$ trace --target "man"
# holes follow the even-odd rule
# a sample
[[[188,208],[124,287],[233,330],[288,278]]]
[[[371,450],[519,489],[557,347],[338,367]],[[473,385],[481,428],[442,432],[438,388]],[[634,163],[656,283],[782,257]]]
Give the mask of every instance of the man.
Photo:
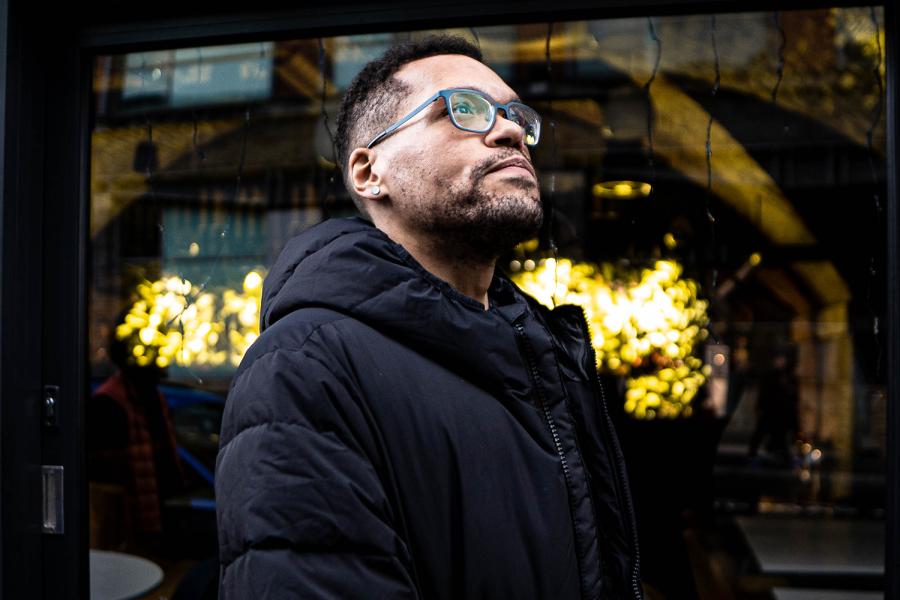
[[[117,368],[114,374],[104,381],[91,396],[86,409],[88,464],[91,499],[112,509],[124,500],[125,515],[113,510],[92,512],[92,520],[96,520],[96,539],[92,540],[98,547],[106,549],[124,549],[139,553],[160,554],[164,548],[163,501],[183,493],[185,485],[183,466],[177,453],[174,423],[158,384],[165,371],[155,365],[141,366],[136,364],[127,340],[121,340],[113,331],[108,348],[110,358]],[[115,322],[123,323],[127,310]],[[124,517],[123,522],[118,521],[117,517]]]
[[[600,389],[582,311],[572,306],[546,311],[494,270],[498,256],[539,229],[543,213],[528,147],[540,138],[539,117],[482,61],[478,49],[457,38],[435,37],[397,47],[363,68],[346,93],[338,120],[338,151],[348,189],[367,218],[328,221],[290,241],[265,281],[261,334],[236,373],[226,408],[217,469],[217,494],[223,598],[619,599],[641,597],[634,523],[624,465]]]

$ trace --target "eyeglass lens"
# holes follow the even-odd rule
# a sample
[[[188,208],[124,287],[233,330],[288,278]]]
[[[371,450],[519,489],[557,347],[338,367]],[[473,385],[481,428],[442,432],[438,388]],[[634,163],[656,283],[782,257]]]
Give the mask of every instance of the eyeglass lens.
[[[465,92],[455,92],[450,97],[453,117],[457,124],[464,128],[476,131],[487,131],[490,127],[493,117],[494,107],[488,100],[476,94]]]
[[[524,131],[524,141],[526,145],[533,146],[537,144],[540,136],[540,119],[536,112],[524,105],[514,104],[509,106],[508,117],[522,127]]]
[[[489,130],[492,124],[495,110],[493,104],[481,95],[469,92],[455,92],[449,96],[452,117],[457,126],[474,132],[485,132]],[[524,105],[514,104],[509,107],[507,118],[518,124],[525,132],[525,143],[530,146],[537,144],[540,133],[540,120],[536,112]]]

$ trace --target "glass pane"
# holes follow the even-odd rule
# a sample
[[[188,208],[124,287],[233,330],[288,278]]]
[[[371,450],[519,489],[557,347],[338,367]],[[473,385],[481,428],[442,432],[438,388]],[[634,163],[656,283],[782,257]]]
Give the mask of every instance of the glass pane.
[[[884,28],[881,8],[853,8],[541,23],[445,30],[478,43],[488,64],[543,117],[541,142],[533,154],[545,203],[554,207],[551,236],[523,244],[501,260],[501,266],[521,287],[546,304],[573,302],[587,308],[600,374],[615,393],[614,412],[630,471],[640,533],[644,582],[649,598],[784,598],[875,597],[883,582],[885,458],[885,215]],[[95,61],[91,172],[90,366],[93,394],[87,403],[92,549],[148,558],[164,571],[159,595],[187,585],[213,585],[218,571],[212,480],[224,400],[232,374],[258,333],[262,278],[290,238],[324,219],[356,214],[334,161],[333,137],[339,99],[358,69],[396,42],[432,31],[252,43],[99,56]],[[111,557],[95,551],[98,565]]]

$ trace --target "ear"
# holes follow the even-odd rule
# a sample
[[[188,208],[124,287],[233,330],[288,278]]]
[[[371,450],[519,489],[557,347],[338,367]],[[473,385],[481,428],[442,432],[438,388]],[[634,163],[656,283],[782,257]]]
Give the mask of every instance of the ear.
[[[349,182],[354,193],[366,200],[376,201],[386,196],[385,182],[376,171],[374,167],[377,156],[377,152],[373,149],[357,148],[351,154],[348,159]],[[377,189],[377,193],[372,192]]]

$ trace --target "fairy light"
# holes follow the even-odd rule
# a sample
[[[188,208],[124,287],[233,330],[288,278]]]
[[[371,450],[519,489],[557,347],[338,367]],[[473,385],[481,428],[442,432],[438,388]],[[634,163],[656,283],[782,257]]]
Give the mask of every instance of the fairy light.
[[[780,11],[773,12],[773,23],[779,36],[779,44],[777,49],[776,80],[771,92],[771,101],[773,105],[777,105],[777,97],[783,78],[784,71],[786,63],[785,52],[787,40],[786,33],[782,24]]]
[[[259,337],[259,317],[264,273],[259,270],[252,270],[245,275],[240,289],[225,288],[218,293],[203,291],[189,281],[174,275],[164,277],[157,281],[140,283],[135,290],[136,299],[121,323],[116,327],[115,336],[126,344],[129,362],[141,367],[155,366],[163,369],[173,364],[183,367],[237,367],[250,345]]]
[[[875,52],[875,64],[873,71],[876,87],[877,101],[872,113],[865,135],[867,154],[871,177],[875,190],[873,194],[872,221],[878,225],[882,220],[883,209],[879,191],[880,183],[875,162],[876,156],[873,144],[874,132],[883,115],[885,90],[881,72],[882,68],[882,56],[881,29],[874,5],[869,11],[869,16],[874,30]],[[876,349],[876,372],[880,377],[882,358],[882,350],[880,336],[880,322],[879,315],[872,301],[872,294],[878,274],[876,259],[875,239],[874,235],[870,240],[869,276],[867,283],[866,301],[872,320],[872,332]]]
[[[648,138],[648,162],[651,172],[651,184],[656,185],[656,173],[653,123],[654,115],[651,92],[652,85],[657,77],[661,60],[662,46],[661,40],[658,35],[651,17],[647,17],[648,28],[649,34],[656,47],[656,51],[654,63],[651,75],[643,87],[646,101],[647,134]]]
[[[713,176],[712,161],[712,127],[714,119],[711,107],[706,132],[706,143],[705,148],[707,175],[707,185],[705,197],[706,214],[710,237],[709,246],[712,263],[710,271],[710,287],[712,291],[712,297],[715,298],[718,285],[718,269],[716,252],[717,238],[716,219],[711,210]],[[720,88],[721,80],[720,58],[716,36],[717,30],[716,17],[713,13],[710,17],[710,36],[714,60],[714,81],[710,92],[711,98],[715,98]]]
[[[321,78],[320,103],[320,111],[322,120],[332,148],[332,162],[336,164],[338,161],[335,137],[330,124],[330,117],[327,109],[328,79],[326,67],[327,65],[327,55],[324,40],[321,36],[318,40],[318,62]]]
[[[591,333],[591,343],[596,353],[598,370],[626,378],[625,411],[638,419],[673,418],[691,415],[691,403],[706,380],[709,370],[698,355],[699,346],[707,337],[707,301],[700,298],[698,284],[690,279],[681,277],[683,267],[673,260],[661,260],[644,269],[626,269],[612,263],[597,264],[548,258],[539,261],[532,269],[519,270],[510,275],[516,284],[544,305],[551,307],[554,301],[579,305],[584,309]]]
[[[706,209],[707,218],[712,229],[716,220],[710,209],[710,196],[712,189],[712,151],[711,134],[714,118],[711,110],[706,131],[707,194]],[[710,34],[714,58],[714,62],[715,76],[710,95],[714,98],[719,91],[721,80],[720,65],[720,61],[716,37],[716,19],[715,15],[711,15],[710,22]]]
[[[201,147],[198,140],[199,132],[199,122],[196,110],[192,110],[192,147],[194,155],[201,162],[205,161],[206,157],[205,153]],[[198,75],[198,82],[200,79],[200,73],[202,73],[203,65],[203,58],[202,49],[198,47],[197,52],[196,71]]]
[[[555,205],[554,198],[556,187],[556,171],[559,165],[557,153],[558,147],[556,133],[556,124],[554,116],[551,88],[553,81],[553,64],[551,52],[551,47],[554,23],[548,23],[545,44],[545,58],[548,86],[548,103],[547,108],[552,152],[551,161],[553,169],[550,175],[549,191],[546,204],[547,213],[546,217],[547,223],[548,242],[555,266],[558,262],[558,250],[555,240],[554,232],[555,220]],[[558,275],[554,268],[554,289],[558,288]],[[557,300],[555,296],[551,298],[552,306],[556,306]]]

